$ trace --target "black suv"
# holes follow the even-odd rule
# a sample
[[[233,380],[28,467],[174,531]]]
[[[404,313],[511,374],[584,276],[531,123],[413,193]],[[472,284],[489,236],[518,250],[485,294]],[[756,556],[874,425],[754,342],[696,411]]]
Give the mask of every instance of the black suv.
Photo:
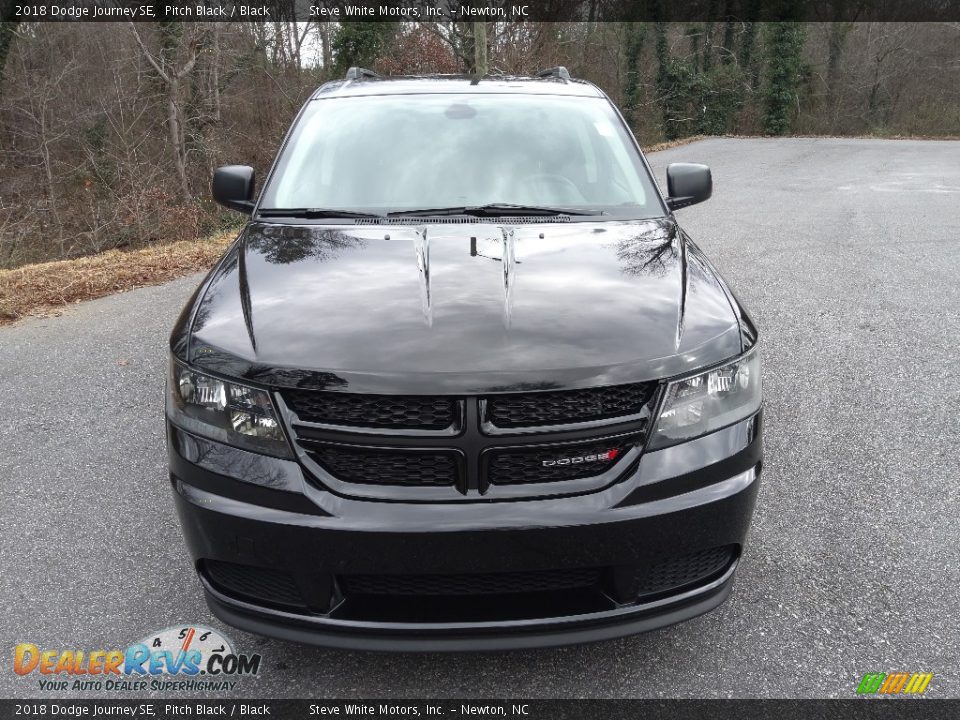
[[[527,647],[612,638],[686,620],[717,607],[729,594],[753,509],[761,466],[761,376],[755,326],[702,253],[677,224],[672,211],[711,196],[711,173],[704,165],[671,164],[663,198],[625,121],[603,92],[557,68],[532,78],[382,77],[354,67],[345,80],[322,85],[300,111],[257,198],[251,167],[229,166],[215,172],[212,191],[216,201],[253,217],[189,302],[172,332],[167,407],[170,478],[185,537],[211,609],[221,620],[254,633],[329,646],[376,649],[452,650]]]

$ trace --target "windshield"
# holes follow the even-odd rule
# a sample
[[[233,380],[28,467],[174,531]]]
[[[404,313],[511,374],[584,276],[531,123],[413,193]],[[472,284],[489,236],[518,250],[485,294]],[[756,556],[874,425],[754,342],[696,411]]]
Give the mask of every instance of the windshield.
[[[337,98],[311,101],[280,157],[261,204],[261,209],[337,209],[380,213],[505,204],[588,211],[618,218],[643,218],[663,215],[663,210],[647,170],[615,111],[605,99],[557,96],[440,94]]]

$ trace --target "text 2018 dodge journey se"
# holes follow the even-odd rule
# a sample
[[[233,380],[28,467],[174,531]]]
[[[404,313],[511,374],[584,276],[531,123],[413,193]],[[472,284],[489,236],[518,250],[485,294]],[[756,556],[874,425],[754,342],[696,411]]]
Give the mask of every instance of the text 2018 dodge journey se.
[[[678,225],[672,211],[710,197],[711,173],[705,165],[671,164],[664,198],[625,122],[605,93],[557,68],[531,78],[384,78],[354,67],[345,80],[322,85],[299,113],[258,196],[251,167],[225,166],[212,179],[215,200],[253,217],[189,302],[172,332],[167,404],[170,479],[184,534],[211,609],[223,621],[251,632],[321,645],[371,649],[450,650],[532,647],[607,639],[686,620],[719,606],[729,594],[753,510],[761,466],[761,370],[754,324],[702,253]]]

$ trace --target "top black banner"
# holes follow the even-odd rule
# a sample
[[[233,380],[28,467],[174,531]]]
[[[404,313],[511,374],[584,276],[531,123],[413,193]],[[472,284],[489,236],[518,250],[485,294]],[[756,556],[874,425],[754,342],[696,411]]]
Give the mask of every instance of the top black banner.
[[[214,22],[220,21],[419,22],[481,21],[492,22],[538,21],[543,22],[721,22],[781,21],[814,22],[903,21],[913,22],[960,21],[960,0],[159,0],[0,0],[4,21],[23,22],[77,21],[81,22],[116,21],[153,22],[159,21]]]

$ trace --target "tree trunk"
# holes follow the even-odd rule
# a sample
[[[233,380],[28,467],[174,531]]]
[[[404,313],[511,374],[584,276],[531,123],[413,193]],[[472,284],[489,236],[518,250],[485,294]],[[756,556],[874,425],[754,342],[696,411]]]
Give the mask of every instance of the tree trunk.
[[[50,151],[50,142],[47,124],[47,105],[46,98],[40,103],[39,114],[40,151],[46,182],[46,192],[51,214],[57,227],[57,235],[61,258],[66,256],[64,245],[64,232],[59,210],[59,200],[56,192],[52,161]]]
[[[3,72],[6,61],[19,21],[9,21],[4,18],[0,21],[0,94],[2,94],[2,88]]]
[[[726,0],[724,8],[724,30],[722,44],[724,51],[721,56],[721,62],[724,64],[731,64],[733,60],[734,35],[735,31],[735,20],[731,13],[731,0]]]
[[[738,60],[741,67],[748,75],[750,90],[755,91],[759,88],[760,74],[756,67],[756,50],[758,27],[758,23],[753,21],[759,14],[762,0],[746,0],[746,16],[748,20],[743,23],[743,29]]]
[[[198,55],[195,47],[186,62],[178,70],[173,63],[173,58],[182,40],[180,28],[167,23],[160,23],[161,53],[159,59],[154,57],[144,44],[133,22],[129,22],[131,31],[145,57],[157,73],[158,78],[165,84],[167,103],[167,120],[169,136],[182,198],[185,203],[190,203],[193,199],[189,189],[186,165],[186,153],[185,130],[180,99],[180,81],[189,77],[196,64]]]
[[[319,31],[321,46],[322,65],[325,73],[329,73],[333,64],[331,40],[331,23],[321,22],[319,25]]]
[[[212,54],[210,82],[210,91],[212,95],[212,113],[214,121],[219,124],[222,117],[219,66],[220,68],[221,52],[220,37],[221,27],[220,23],[215,23],[213,31],[213,52]]]
[[[478,80],[488,74],[487,43],[486,23],[482,22],[473,22],[474,40],[474,77]]]
[[[831,29],[828,44],[827,89],[827,104],[830,115],[830,129],[834,130],[838,120],[838,111],[839,83],[842,57],[847,37],[853,25],[851,22],[833,22]]]
[[[640,95],[641,55],[646,34],[646,25],[638,23],[625,23],[625,39],[626,69],[625,88],[623,102],[626,117],[632,130],[636,123],[636,110],[639,103]]]
[[[174,150],[176,171],[180,186],[181,197],[185,203],[189,203],[193,200],[189,188],[186,166],[186,153],[183,129],[180,117],[179,102],[179,80],[172,78],[168,85],[168,124],[170,141]]]

